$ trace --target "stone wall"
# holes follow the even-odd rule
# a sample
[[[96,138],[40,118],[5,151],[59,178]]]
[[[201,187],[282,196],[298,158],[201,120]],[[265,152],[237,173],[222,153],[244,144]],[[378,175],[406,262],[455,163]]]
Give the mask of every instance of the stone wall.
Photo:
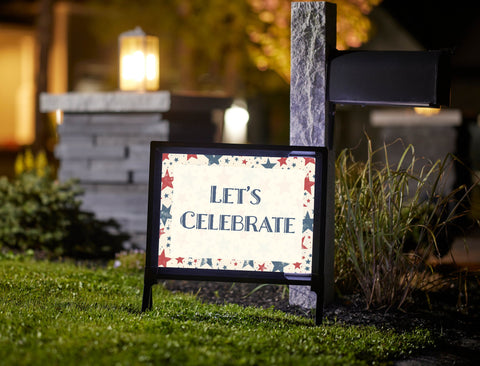
[[[462,121],[462,116],[459,110],[452,109],[442,110],[438,114],[429,116],[422,116],[409,109],[386,109],[382,110],[373,110],[371,114],[371,123],[376,130],[377,148],[381,148],[384,143],[388,146],[389,162],[396,165],[401,159],[406,149],[409,145],[413,146],[416,163],[416,174],[420,176],[420,171],[424,166],[429,167],[437,161],[443,161],[449,154],[457,154],[457,131]],[[453,190],[456,179],[456,173],[454,163],[445,167],[446,170],[436,193],[446,196]],[[411,182],[410,192],[414,192],[416,184]],[[405,158],[406,162],[411,162],[411,153]],[[432,175],[430,182],[433,187],[434,180]]]
[[[101,219],[113,218],[119,222],[124,230],[132,235],[132,243],[141,247],[145,247],[147,218],[147,199],[149,172],[149,155],[150,141],[167,141],[169,136],[169,122],[163,119],[161,113],[95,113],[83,114],[75,113],[65,113],[63,124],[58,127],[59,143],[54,152],[60,163],[58,177],[63,181],[71,178],[78,179],[85,192],[83,198],[83,209],[94,212]]]
[[[218,142],[222,132],[223,112],[232,103],[229,98],[170,95],[168,92],[161,91],[152,93],[68,93],[59,95],[43,94],[40,99],[40,108],[43,113],[58,110],[64,111],[63,123],[57,128],[59,141],[55,149],[55,155],[59,162],[58,178],[62,181],[73,178],[78,180],[80,185],[84,189],[83,202],[83,209],[93,212],[98,218],[105,219],[113,218],[121,224],[123,230],[131,234],[131,242],[127,245],[145,248],[146,244],[150,141]]]

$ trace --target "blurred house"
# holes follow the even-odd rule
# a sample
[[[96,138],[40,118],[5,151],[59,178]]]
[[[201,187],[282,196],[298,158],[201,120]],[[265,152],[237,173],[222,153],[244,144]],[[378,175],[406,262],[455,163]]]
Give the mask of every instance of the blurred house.
[[[32,144],[36,137],[35,114],[37,110],[36,93],[36,77],[39,65],[38,32],[38,21],[43,5],[51,3],[51,39],[47,77],[47,91],[51,93],[62,93],[68,91],[96,91],[115,88],[116,62],[116,44],[107,47],[96,39],[89,24],[92,14],[85,5],[85,0],[56,1],[50,0],[0,0],[0,175],[12,175],[13,157],[22,146]],[[421,0],[408,0],[400,2],[393,0],[386,0],[370,14],[377,31],[372,39],[362,48],[376,50],[417,50],[433,48],[454,48],[453,62],[452,107],[460,112],[460,121],[452,121],[452,127],[457,134],[452,149],[471,160],[480,162],[480,154],[468,147],[480,146],[477,142],[470,144],[470,138],[480,135],[476,130],[476,122],[480,109],[480,48],[476,45],[480,32],[480,20],[477,9],[478,5],[453,5],[445,1]],[[357,106],[338,106],[336,130],[337,148],[356,146],[366,130],[379,143],[385,136],[385,126],[379,127],[377,122],[384,123],[382,112],[387,120],[392,121],[392,112]],[[255,112],[251,119],[251,140],[257,143],[268,142],[268,136],[263,135],[265,128],[255,125]],[[396,109],[399,128],[412,111]],[[51,151],[56,140],[48,130],[51,139],[44,142]],[[436,116],[422,121],[434,126]],[[375,111],[376,121],[372,124],[371,111]],[[414,128],[410,124],[407,130]]]
[[[33,25],[34,15],[33,8],[28,3],[25,8],[21,9],[17,6],[2,1],[0,7],[0,174],[11,172],[11,159],[19,145],[32,143],[34,139],[35,83],[35,30]],[[17,12],[23,15],[15,16]],[[4,9],[8,6],[9,10]]]
[[[390,149],[391,153],[389,157],[393,162],[398,160],[406,147],[411,143],[415,148],[416,158],[433,161],[444,158],[449,152],[458,157],[466,165],[458,164],[452,166],[447,177],[447,191],[455,186],[474,183],[478,179],[471,171],[480,171],[480,82],[480,49],[477,45],[480,34],[480,25],[479,4],[452,4],[445,1],[417,0],[407,0],[400,2],[393,0],[384,0],[380,6],[372,11],[370,17],[375,27],[375,33],[369,42],[361,47],[366,50],[397,50],[414,51],[442,49],[451,50],[451,103],[450,107],[435,111],[431,114],[419,114],[423,111],[410,108],[388,107],[337,106],[335,137],[338,150],[345,147],[358,147],[356,151],[358,159],[364,159],[366,155],[366,147],[362,140],[366,132],[377,147],[397,141]],[[474,190],[472,199],[479,202],[480,194]]]
[[[0,7],[0,175],[13,175],[13,160],[18,151],[24,146],[32,145],[36,138],[36,113],[38,109],[36,94],[36,86],[39,70],[39,19],[43,0],[0,0]],[[47,87],[46,91],[52,93],[63,93],[69,91],[98,91],[105,87],[111,60],[105,58],[103,53],[113,51],[102,49],[89,30],[88,20],[92,14],[81,4],[85,1],[47,1],[51,20],[47,25],[50,46],[48,56]],[[52,152],[55,142],[55,126],[52,117],[42,122],[46,137],[42,144],[48,151]]]

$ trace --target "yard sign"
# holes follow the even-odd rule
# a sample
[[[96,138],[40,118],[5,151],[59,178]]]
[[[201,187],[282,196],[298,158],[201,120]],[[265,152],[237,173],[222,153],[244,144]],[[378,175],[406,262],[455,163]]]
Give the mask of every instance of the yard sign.
[[[297,284],[309,286],[316,295],[317,325],[321,320],[321,302],[333,300],[334,246],[334,172],[333,128],[336,103],[370,105],[421,106],[449,105],[450,85],[449,52],[336,51],[336,4],[319,1],[292,2],[291,43],[290,126],[290,147],[208,147],[189,148],[172,145],[152,145],[151,178],[150,182],[148,252],[143,308],[151,307],[151,285],[159,278],[186,278]],[[307,206],[302,210],[293,208],[300,199],[290,197],[281,182],[291,180],[292,187],[306,177],[312,184],[314,207]],[[289,176],[287,163],[281,164],[283,158],[287,159],[290,169],[299,167],[291,158],[306,160],[312,157],[315,161],[315,178],[303,170]],[[312,308],[313,298],[307,289],[303,291],[290,291],[292,304]],[[189,205],[177,202],[179,196],[178,187],[184,200],[189,195],[195,196]],[[171,169],[167,175],[170,154],[179,154]],[[253,163],[253,167],[234,166],[238,163],[237,158]],[[304,235],[310,228],[313,222],[313,233],[311,239]],[[197,171],[188,181],[188,169]],[[196,155],[198,166],[189,161]],[[172,185],[162,190],[163,181]],[[290,209],[275,211],[284,205]],[[272,198],[283,197],[276,203]],[[309,194],[304,186],[303,193]]]
[[[151,286],[159,280],[169,278],[180,279],[276,283],[311,285],[320,300],[323,268],[322,248],[324,229],[326,158],[326,148],[211,144],[207,145],[189,145],[161,142],[151,142],[147,254],[144,295],[142,309],[151,307]],[[321,317],[321,308],[316,314]]]

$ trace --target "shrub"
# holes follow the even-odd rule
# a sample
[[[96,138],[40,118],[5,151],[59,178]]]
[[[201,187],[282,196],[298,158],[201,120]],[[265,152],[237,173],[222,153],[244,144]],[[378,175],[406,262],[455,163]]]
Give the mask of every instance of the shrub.
[[[111,263],[111,267],[127,272],[138,273],[143,272],[145,263],[145,258],[146,254],[145,251],[137,249],[127,251],[122,251],[116,254],[114,259]]]
[[[121,232],[118,224],[112,220],[104,221],[96,219],[93,213],[82,211],[80,197],[82,193],[73,180],[61,183],[52,180],[48,174],[38,175],[31,171],[26,171],[10,182],[4,177],[0,179],[0,215],[2,219],[0,223],[0,245],[11,249],[23,251],[30,249],[44,251],[50,257],[68,256],[78,258],[112,258],[114,254],[122,249],[124,242],[129,236]]]
[[[425,284],[429,270],[426,261],[433,255],[439,256],[448,251],[452,240],[451,231],[461,204],[453,199],[455,194],[466,188],[462,187],[446,196],[440,195],[444,176],[453,157],[449,156],[442,161],[428,163],[417,160],[412,145],[406,148],[398,164],[394,165],[389,163],[387,145],[376,151],[372,150],[371,141],[368,140],[368,158],[365,163],[356,162],[349,150],[345,150],[340,153],[336,163],[336,211],[335,215],[336,231],[336,284],[340,290],[349,291],[359,288],[364,297],[368,307],[400,308],[409,298],[413,290]],[[379,154],[383,155],[383,163],[374,163]]]

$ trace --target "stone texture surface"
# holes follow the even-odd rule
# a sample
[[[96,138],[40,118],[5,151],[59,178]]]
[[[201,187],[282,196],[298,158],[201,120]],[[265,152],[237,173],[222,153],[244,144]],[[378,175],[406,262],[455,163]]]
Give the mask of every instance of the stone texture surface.
[[[64,123],[58,127],[59,143],[56,147],[55,154],[60,161],[60,168],[58,174],[60,180],[76,178],[85,192],[82,198],[84,209],[95,213],[98,218],[105,219],[113,218],[118,221],[131,236],[131,244],[144,248],[146,242],[149,164],[149,142],[153,140],[160,141],[169,140],[169,122],[164,120],[161,113],[74,113],[66,112],[64,118]]]
[[[309,290],[309,288],[305,286],[293,285],[289,285],[289,304],[292,306],[298,306],[304,309],[310,310],[315,308],[317,296],[315,292]]]
[[[170,110],[170,93],[166,91],[157,91],[159,92],[137,93],[126,92],[78,93],[51,94],[43,93],[40,96],[40,108],[41,112],[50,112],[59,109],[65,112],[132,112],[136,111],[143,112],[164,112]]]
[[[60,161],[58,176],[60,180],[76,178],[85,192],[83,199],[84,208],[95,213],[100,218],[117,220],[132,237],[131,243],[141,248],[145,248],[146,244],[150,142],[173,140],[185,142],[219,142],[217,137],[222,131],[224,110],[231,105],[232,100],[224,96],[214,95],[174,95],[166,91],[143,93],[118,92],[96,93],[88,93],[42,94],[40,98],[40,111],[45,112],[64,110],[63,124],[57,128],[60,143],[56,146],[55,155]]]
[[[327,99],[327,60],[331,41],[327,32],[327,21],[329,6],[323,2],[300,2],[292,4],[291,43],[291,59],[290,122],[291,129],[290,134],[290,141],[291,145],[312,146],[325,146],[326,139],[325,132],[326,127]]]
[[[457,150],[457,130],[455,127],[441,126],[417,126],[413,128],[409,126],[386,126],[379,129],[378,133],[380,140],[385,142],[389,146],[388,151],[388,157],[391,162],[396,162],[400,161],[405,150],[409,145],[413,145],[416,162],[415,167],[416,174],[420,175],[421,169],[426,166],[429,167],[438,160],[443,161],[448,154],[456,154]],[[456,179],[455,168],[453,164],[446,167],[447,170],[436,193],[446,196],[452,191]],[[436,182],[433,176],[428,179],[430,188]],[[414,192],[416,186],[415,182],[410,182],[410,192]],[[407,161],[412,156],[408,155]]]
[[[293,2],[292,7],[291,38],[291,78],[290,101],[290,144],[304,146],[323,146],[331,149],[333,144],[332,138],[333,108],[328,102],[327,87],[328,70],[327,69],[330,52],[335,49],[336,25],[336,9],[334,4],[323,2]],[[324,299],[326,303],[333,299],[333,278],[334,230],[333,215],[334,156],[332,152],[329,156],[329,176],[327,180],[328,189],[331,197],[327,197],[326,234],[324,253],[325,258],[324,269]],[[316,303],[316,295],[304,286],[290,286],[290,303],[309,309],[314,308]]]

